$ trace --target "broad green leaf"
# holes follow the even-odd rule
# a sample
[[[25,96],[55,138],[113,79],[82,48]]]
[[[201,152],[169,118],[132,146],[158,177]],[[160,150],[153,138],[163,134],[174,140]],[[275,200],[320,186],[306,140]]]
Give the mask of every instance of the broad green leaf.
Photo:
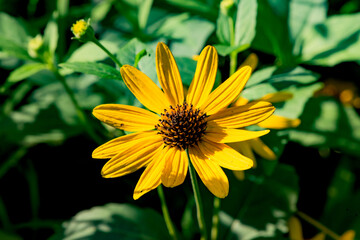
[[[7,80],[7,81],[12,83],[20,81],[29,77],[33,75],[42,70],[48,69],[46,64],[38,63],[28,63],[30,64],[25,64],[21,66],[13,71],[12,71]]]
[[[293,47],[290,41],[289,36],[287,21],[287,11],[288,1],[284,0],[258,0],[258,9],[256,27],[256,35],[252,43],[252,47],[258,50],[271,54],[275,55],[277,58],[277,65],[284,66],[294,66],[296,62],[292,52]]]
[[[231,40],[230,27],[229,17],[225,15],[220,11],[219,12],[219,16],[218,16],[216,24],[217,24],[216,29],[216,34],[221,44],[224,45],[230,46]]]
[[[203,48],[204,44],[213,32],[214,32],[215,28],[214,24],[207,20],[200,18],[196,17],[192,17],[177,27],[175,32],[170,36],[177,41],[172,41],[170,47],[172,52],[175,56],[192,58],[194,55],[198,55]],[[196,31],[193,30],[196,29]]]
[[[237,12],[236,16],[235,29],[234,45],[241,46],[245,44],[251,44],[251,43],[255,36],[256,30],[257,8],[257,0],[240,0],[240,1],[237,7]]]
[[[44,44],[47,48],[51,54],[54,54],[57,47],[59,35],[58,37],[58,26],[55,20],[53,19],[51,19],[46,26],[46,27],[44,31]]]
[[[305,27],[314,25],[323,22],[326,18],[328,1],[324,0],[315,0],[310,2],[305,0],[294,0],[289,2],[289,14],[288,21],[290,37],[292,42],[295,42],[296,39]],[[297,53],[294,54],[297,55]]]
[[[75,50],[67,61],[68,62],[81,62],[100,61],[105,59],[109,57],[108,56],[105,52],[93,43],[89,42],[82,45]],[[118,44],[110,41],[102,40],[104,41],[100,41],[104,46],[110,52],[114,54],[118,49]]]
[[[183,84],[188,87],[190,86],[192,80],[195,73],[196,67],[197,62],[192,59],[188,58],[181,57],[177,58],[177,56],[175,59],[178,67]]]
[[[201,1],[195,0],[185,0],[187,1],[181,0],[165,0],[166,3],[172,5],[176,8],[183,9],[189,12],[192,12],[212,20],[215,21],[215,20],[217,16],[217,8],[214,7],[214,4],[205,4]]]
[[[309,100],[305,107],[302,115],[301,116],[302,124],[297,128],[289,131],[289,136],[292,141],[298,142],[305,146],[320,147],[328,147],[336,149],[358,156],[360,155],[359,151],[360,145],[360,118],[352,107],[346,107],[332,98],[318,97]]]
[[[15,43],[19,44],[23,46],[26,45],[27,39],[29,37],[22,23],[15,18],[3,12],[0,12],[0,36],[3,38]]]
[[[139,5],[138,18],[139,29],[144,30],[146,27],[149,15],[153,2],[153,0],[143,0],[145,1],[141,1]]]
[[[96,207],[80,212],[69,221],[63,224],[63,229],[59,232],[50,238],[50,240],[67,239],[79,240],[82,239],[94,240],[113,239],[120,239],[127,240],[134,239],[155,240],[170,239],[163,217],[158,213],[151,209],[144,209],[127,204],[118,204],[112,203],[102,206]]]
[[[69,62],[65,63],[59,64],[60,67],[70,69],[77,72],[82,72],[82,73],[95,75],[101,78],[113,79],[117,79],[121,80],[122,79],[119,71],[115,69],[115,68],[105,64],[93,62]]]
[[[283,239],[282,237],[287,230],[286,223],[287,219],[296,211],[296,205],[298,194],[298,181],[296,172],[293,167],[283,164],[278,163],[272,175],[268,177],[253,176],[251,180],[240,181],[234,178],[232,173],[227,174],[230,182],[230,195],[222,201],[220,215],[220,226],[219,239]]]
[[[298,51],[301,55],[301,61],[310,64],[328,66],[332,66],[345,61],[359,61],[360,57],[358,53],[360,50],[360,24],[353,24],[360,22],[360,13],[355,14],[331,16],[324,23],[309,27],[304,30],[297,40]]]
[[[32,59],[29,55],[26,48],[21,44],[17,43],[0,36],[0,54],[1,52],[0,58],[15,57],[21,59],[28,60],[32,60]]]
[[[172,15],[157,11],[155,11],[150,16],[152,19],[152,24],[147,27],[147,31],[152,35],[159,37],[170,37],[176,30],[177,32],[177,26],[181,25],[186,20],[190,18],[190,16],[188,13],[184,13],[176,15]]]

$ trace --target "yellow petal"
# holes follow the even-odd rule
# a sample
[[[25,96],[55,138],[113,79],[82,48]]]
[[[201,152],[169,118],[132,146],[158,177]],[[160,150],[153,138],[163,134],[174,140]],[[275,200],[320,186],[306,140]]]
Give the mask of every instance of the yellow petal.
[[[155,138],[156,139],[158,139],[159,135],[158,136],[157,131],[147,131],[145,132],[139,132],[126,135],[119,137],[107,142],[104,144],[98,147],[93,151],[92,156],[93,158],[102,159],[112,158],[120,152],[125,151],[134,145],[136,139],[137,140],[147,141],[151,141]]]
[[[93,115],[98,119],[105,123],[110,125],[116,128],[121,129],[132,132],[137,131],[142,131],[154,129],[159,120],[159,116],[147,110],[132,106],[117,104],[104,104],[98,106],[93,109]]]
[[[157,135],[150,140],[149,138],[145,138],[134,140],[128,143],[128,148],[121,151],[115,156],[110,159],[104,166],[102,170],[102,176],[106,178],[111,178],[118,177],[129,174],[148,164],[156,153],[159,150],[163,143],[161,136]]]
[[[276,160],[276,158],[277,158],[275,154],[268,146],[263,143],[263,141],[258,138],[257,139],[253,139],[249,140],[250,145],[253,150],[259,155],[264,158],[268,160]]]
[[[229,189],[229,183],[227,177],[219,165],[214,161],[209,161],[207,157],[203,155],[201,151],[199,150],[198,146],[194,146],[189,149],[189,155],[192,163],[201,180],[211,193],[220,198],[224,198],[228,195]]]
[[[253,168],[256,168],[257,164],[255,156],[250,146],[249,141],[241,141],[243,142],[238,142],[230,143],[226,144],[228,145],[243,155],[253,160]]]
[[[179,185],[183,183],[185,179],[187,173],[188,167],[188,159],[186,151],[178,148],[176,147],[171,147],[167,152],[167,153],[164,158],[165,164],[164,168],[162,173],[161,180],[164,186],[169,187],[174,187]]]
[[[261,101],[252,102],[243,106],[233,107],[228,108],[222,110],[215,114],[208,117],[208,126],[214,126],[232,128],[240,128],[256,124],[262,121],[271,116],[275,109],[270,103]]]
[[[134,200],[136,200],[146,193],[158,187],[161,183],[161,174],[163,170],[164,164],[165,163],[163,157],[166,152],[166,150],[163,145],[153,159],[143,172],[135,188],[133,196]]]
[[[176,106],[177,104],[181,105],[184,101],[184,95],[182,83],[179,71],[177,65],[173,56],[169,49],[164,43],[160,42],[157,46],[156,53],[156,69],[160,84],[168,100],[172,106]]]
[[[354,240],[355,238],[355,231],[353,230],[347,230],[345,233],[340,236],[339,240]]]
[[[249,101],[249,100],[241,96],[231,105],[234,106],[241,106],[246,105]]]
[[[325,233],[321,233],[323,232],[316,234],[315,236],[310,239],[311,240],[325,240],[326,236]]]
[[[200,109],[207,114],[211,115],[217,112],[226,107],[231,103],[237,98],[244,87],[249,78],[251,74],[251,67],[247,66],[241,68],[231,76],[223,83],[213,91],[201,106]]]
[[[277,92],[275,93],[271,93],[267,94],[258,100],[260,100],[267,101],[273,103],[279,102],[283,102],[292,98],[293,96],[293,94],[288,92]]]
[[[288,221],[289,233],[289,239],[292,240],[304,240],[303,236],[301,223],[299,219],[295,217],[292,216]]]
[[[255,131],[251,131],[239,129],[221,128],[217,127],[213,127],[209,126],[206,130],[204,135],[203,138],[218,143],[224,143],[239,142],[260,137],[270,132],[270,130]]]
[[[258,122],[258,126],[265,128],[276,129],[294,128],[298,126],[301,122],[301,120],[299,119],[291,119],[281,116],[275,115],[271,115],[270,117],[259,123]]]
[[[161,113],[170,106],[170,102],[167,99],[165,95],[155,83],[148,77],[143,73],[137,69],[129,65],[125,65],[119,70],[125,83],[129,89],[144,106],[153,111],[157,113]]]
[[[203,50],[200,55],[197,65],[194,77],[191,84],[189,88],[188,94],[186,99],[188,103],[192,103],[195,108],[199,108],[203,102],[207,99],[213,87],[215,81],[218,64],[218,56],[215,48],[211,46],[206,46]]]
[[[256,68],[258,64],[259,59],[258,58],[256,54],[255,53],[251,53],[240,66],[239,68],[246,66],[250,66],[252,69],[253,72]]]
[[[253,165],[253,161],[236,151],[232,148],[225,144],[212,142],[211,141],[203,140],[198,145],[199,149],[204,156],[209,160],[207,161],[213,161],[222,167],[232,170],[245,170],[251,168]]]

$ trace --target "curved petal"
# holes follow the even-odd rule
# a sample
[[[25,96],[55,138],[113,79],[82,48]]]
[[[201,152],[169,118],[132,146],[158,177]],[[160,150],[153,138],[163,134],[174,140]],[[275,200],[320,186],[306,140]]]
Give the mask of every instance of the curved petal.
[[[129,65],[124,65],[120,70],[121,75],[125,83],[129,89],[144,106],[153,111],[157,113],[161,113],[170,106],[170,102],[167,99],[165,95],[157,85],[147,76],[143,73],[137,69]]]
[[[221,110],[215,114],[208,117],[207,122],[208,120],[208,126],[214,126],[232,128],[240,128],[256,124],[266,119],[272,115],[275,110],[271,103],[260,101],[255,101],[257,102],[252,102],[243,106],[233,107]]]
[[[249,100],[241,96],[239,96],[239,97],[232,105],[233,107],[237,106],[241,106],[246,105],[249,101]]]
[[[259,60],[257,55],[255,53],[251,53],[240,66],[239,68],[246,66],[250,66],[252,69],[253,72],[256,67],[257,67],[258,63]]]
[[[215,47],[207,46],[202,51],[199,57],[194,77],[189,88],[186,100],[187,102],[193,104],[194,108],[199,108],[204,102],[208,97],[213,87],[215,81],[218,64],[218,56]]]
[[[301,121],[300,119],[291,119],[281,116],[275,115],[271,115],[270,117],[259,123],[258,122],[258,126],[265,128],[276,129],[294,128],[300,125]]]
[[[146,193],[158,187],[161,183],[161,174],[163,170],[164,164],[163,157],[166,152],[167,149],[163,147],[160,147],[161,150],[157,152],[153,159],[143,172],[135,188],[133,196],[134,200],[136,200]]]
[[[250,146],[249,141],[245,141],[241,142],[237,142],[231,143],[226,144],[228,145],[238,152],[246,157],[251,159],[252,161],[253,159],[253,168],[256,168],[257,164],[255,156]]]
[[[293,94],[289,92],[277,92],[275,93],[271,93],[267,94],[259,99],[260,100],[267,101],[273,103],[279,102],[283,102],[292,98],[293,96]]]
[[[270,132],[270,130],[255,131],[251,131],[240,129],[221,128],[217,127],[208,127],[205,132],[203,139],[205,139],[218,143],[224,143],[239,142],[260,137]]]
[[[354,240],[355,238],[356,233],[355,231],[351,229],[352,230],[348,230],[340,236],[339,240]]]
[[[95,149],[92,154],[92,157],[98,159],[104,159],[111,158],[115,156],[120,152],[126,151],[135,144],[138,142],[134,142],[135,140],[150,141],[150,142],[156,139],[154,142],[158,141],[158,136],[157,131],[147,131],[145,132],[139,132],[126,135],[116,138],[105,143]]]
[[[293,216],[288,220],[289,234],[289,239],[297,239],[302,240],[304,239],[303,234],[302,227],[301,223],[299,219]]]
[[[185,179],[187,173],[188,167],[188,159],[186,151],[178,148],[176,147],[171,147],[167,152],[167,153],[164,158],[165,164],[164,168],[162,173],[161,180],[164,186],[169,187],[174,187],[179,185],[183,183]]]
[[[103,122],[116,128],[121,129],[132,132],[137,131],[143,131],[155,129],[155,126],[158,122],[159,116],[147,110],[139,108],[138,107],[119,104],[105,104],[97,106],[93,110],[93,115],[98,119]]]
[[[275,154],[263,141],[258,138],[254,139],[249,140],[249,143],[252,149],[259,155],[264,158],[268,160],[276,160],[276,158],[277,158]]]
[[[156,68],[159,81],[164,92],[168,100],[172,106],[176,106],[177,104],[181,105],[184,101],[184,95],[182,83],[179,71],[177,65],[173,56],[169,49],[164,43],[160,42],[157,46],[156,51]]]
[[[194,146],[189,149],[189,153],[190,159],[193,165],[201,180],[211,193],[220,198],[224,198],[228,195],[229,189],[229,183],[227,177],[219,165],[214,161],[209,161],[207,157],[200,151],[198,146]]]
[[[163,143],[161,136],[156,136],[151,139],[149,138],[145,138],[134,140],[128,143],[128,148],[125,148],[116,155],[109,160],[104,166],[102,170],[102,176],[106,178],[111,178],[118,177],[129,174],[145,166],[150,163],[153,157],[160,149]]]
[[[202,154],[206,156],[208,160],[213,161],[220,165],[221,167],[226,168],[232,170],[247,170],[253,166],[253,162],[251,159],[244,156],[229,146],[225,144],[212,142],[210,141],[204,140],[197,145],[202,153]]]
[[[217,112],[226,107],[231,103],[237,98],[244,87],[249,78],[251,74],[251,67],[247,66],[244,66],[227,79],[227,80],[214,90],[200,107],[201,110],[208,115],[211,115]]]

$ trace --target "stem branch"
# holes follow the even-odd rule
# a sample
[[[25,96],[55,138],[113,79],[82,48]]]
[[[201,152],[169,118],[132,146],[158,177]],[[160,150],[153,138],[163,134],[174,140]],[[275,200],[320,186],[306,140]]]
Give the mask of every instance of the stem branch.
[[[99,47],[113,60],[115,64],[117,64],[120,69],[122,67],[122,65],[117,58],[104,47],[98,40],[94,38],[92,41],[94,43]]]

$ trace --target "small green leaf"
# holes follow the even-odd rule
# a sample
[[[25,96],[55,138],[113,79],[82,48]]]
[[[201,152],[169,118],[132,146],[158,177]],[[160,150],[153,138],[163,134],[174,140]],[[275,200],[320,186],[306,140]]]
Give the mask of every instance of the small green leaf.
[[[235,34],[234,45],[242,46],[242,45],[251,43],[255,36],[256,30],[257,8],[257,0],[241,0],[238,5],[237,8],[237,12],[235,26]]]
[[[119,71],[112,67],[108,65],[100,63],[90,62],[67,62],[69,63],[65,63],[59,64],[60,67],[70,69],[77,72],[81,72],[87,74],[95,75],[101,78],[114,79],[122,79]]]
[[[158,213],[151,209],[143,209],[127,204],[116,204],[112,203],[103,206],[95,207],[91,209],[80,212],[69,221],[64,223],[62,230],[50,238],[50,240],[67,239],[79,240],[82,239],[94,240],[111,239],[119,239],[128,240],[132,239],[147,240],[157,240],[170,239],[163,217]]]
[[[227,56],[228,55],[232,52],[234,52],[234,51],[238,53],[243,51],[249,48],[250,46],[250,44],[244,44],[240,46],[236,46],[220,45],[214,45],[219,55],[223,56]]]
[[[33,75],[42,70],[48,69],[46,64],[38,63],[30,63],[28,64],[22,65],[22,66],[16,69],[12,72],[11,73],[8,78],[7,81],[12,83],[20,81]]]
[[[47,48],[51,54],[54,54],[57,47],[59,35],[58,37],[58,26],[55,20],[53,19],[49,21],[44,31],[44,44]]]

